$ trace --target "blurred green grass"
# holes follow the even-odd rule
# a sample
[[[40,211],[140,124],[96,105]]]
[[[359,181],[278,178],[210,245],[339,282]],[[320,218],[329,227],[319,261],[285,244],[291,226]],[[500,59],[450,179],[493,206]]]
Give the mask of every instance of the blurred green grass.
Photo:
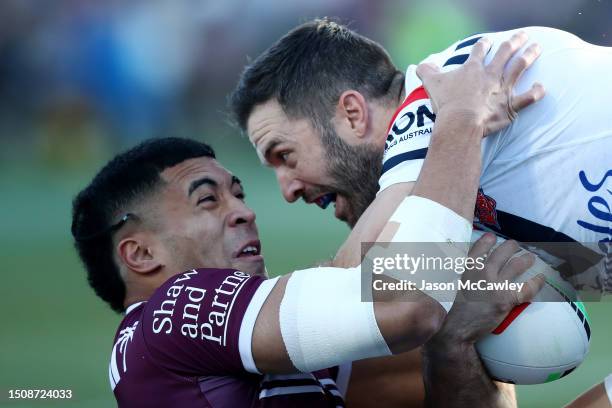
[[[3,281],[0,287],[0,306],[2,311],[0,335],[0,405],[9,407],[42,406],[85,407],[106,407],[115,405],[108,381],[107,366],[113,337],[120,318],[98,299],[87,285],[84,272],[73,250],[69,234],[70,204],[72,197],[94,173],[102,161],[93,159],[86,167],[51,171],[35,165],[2,165],[0,173],[0,249]],[[247,201],[257,213],[264,252],[271,275],[309,266],[318,261],[331,257],[347,232],[346,227],[332,219],[331,210],[323,211],[303,204],[289,205],[282,200],[272,174],[259,166],[253,154],[235,154],[236,144],[225,148],[219,143],[214,143],[221,161],[243,180],[246,187]],[[592,320],[593,333],[591,351],[585,363],[569,376],[549,384],[518,387],[520,407],[558,407],[569,401],[591,385],[602,380],[612,369],[612,357],[610,350],[612,303],[587,304]],[[73,390],[73,399],[68,401],[24,401],[8,400],[8,389],[69,389]]]

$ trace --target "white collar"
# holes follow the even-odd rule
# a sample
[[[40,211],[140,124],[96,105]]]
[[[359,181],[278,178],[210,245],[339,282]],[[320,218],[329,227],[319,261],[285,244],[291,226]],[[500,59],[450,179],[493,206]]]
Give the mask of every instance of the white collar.
[[[125,315],[129,314],[130,312],[140,305],[144,303],[145,303],[145,301],[141,301],[133,304],[126,308]]]

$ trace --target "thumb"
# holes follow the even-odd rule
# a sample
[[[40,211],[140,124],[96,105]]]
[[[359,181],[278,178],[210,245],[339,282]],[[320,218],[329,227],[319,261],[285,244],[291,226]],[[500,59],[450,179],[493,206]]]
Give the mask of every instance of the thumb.
[[[418,65],[416,69],[416,73],[419,78],[422,82],[424,82],[432,76],[440,72],[440,69],[436,64],[432,63],[422,63]]]

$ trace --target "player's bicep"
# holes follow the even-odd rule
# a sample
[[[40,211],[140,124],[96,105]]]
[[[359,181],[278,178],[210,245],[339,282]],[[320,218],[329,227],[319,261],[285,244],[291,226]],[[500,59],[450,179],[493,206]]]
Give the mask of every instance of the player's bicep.
[[[275,286],[261,308],[253,329],[252,351],[254,363],[259,371],[268,373],[311,372],[366,358],[390,355],[391,351],[402,352],[423,343],[438,329],[444,311],[436,301],[421,293],[401,294],[391,294],[382,299],[374,298],[375,302],[362,301],[362,277],[359,268],[348,268],[318,267],[294,272],[289,276],[281,278]]]
[[[255,365],[260,373],[286,373],[297,372],[290,359],[284,344],[281,333],[279,313],[281,301],[282,301],[289,276],[287,275],[279,279],[270,293],[260,310],[253,329],[252,340],[252,353]]]
[[[386,342],[377,324],[387,327],[393,313],[388,309],[376,314],[373,303],[361,302],[361,276],[358,269],[347,269],[328,267],[319,267],[294,272],[281,278],[271,292],[260,311],[253,330],[252,351],[255,364],[260,373],[276,373],[311,372],[359,359],[391,354]]]
[[[199,376],[210,375],[235,375],[246,371],[257,373],[251,350],[251,338],[258,313],[277,280],[267,280],[257,276],[251,276],[243,272],[234,270],[198,269],[179,274],[161,287],[147,303],[146,312],[143,316],[143,331],[149,352],[158,365],[166,368],[170,371]]]

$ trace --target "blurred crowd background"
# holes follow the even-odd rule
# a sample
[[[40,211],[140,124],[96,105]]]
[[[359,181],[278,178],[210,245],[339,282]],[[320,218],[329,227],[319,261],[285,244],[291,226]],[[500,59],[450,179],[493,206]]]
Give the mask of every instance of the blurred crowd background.
[[[326,212],[302,204],[288,205],[282,200],[272,174],[260,166],[247,141],[232,124],[226,100],[245,64],[295,25],[315,17],[331,16],[383,44],[401,69],[469,34],[538,24],[565,29],[592,43],[612,47],[612,0],[578,0],[502,1],[480,0],[445,1],[343,0],[174,0],[89,1],[85,0],[3,0],[0,4],[0,261],[0,406],[28,406],[103,407],[115,405],[107,379],[107,364],[114,334],[120,317],[109,310],[86,285],[84,272],[73,251],[69,231],[71,198],[113,154],[148,137],[179,136],[208,141],[216,150],[221,161],[244,181],[248,202],[257,213],[268,268],[273,276],[332,257],[348,230],[333,219],[332,210]],[[558,407],[612,371],[611,303],[587,304],[593,319],[592,351],[585,363],[573,374],[552,384],[518,388],[521,406]],[[8,390],[26,388],[73,389],[72,401],[9,401]],[[568,69],[568,80],[580,80]]]

